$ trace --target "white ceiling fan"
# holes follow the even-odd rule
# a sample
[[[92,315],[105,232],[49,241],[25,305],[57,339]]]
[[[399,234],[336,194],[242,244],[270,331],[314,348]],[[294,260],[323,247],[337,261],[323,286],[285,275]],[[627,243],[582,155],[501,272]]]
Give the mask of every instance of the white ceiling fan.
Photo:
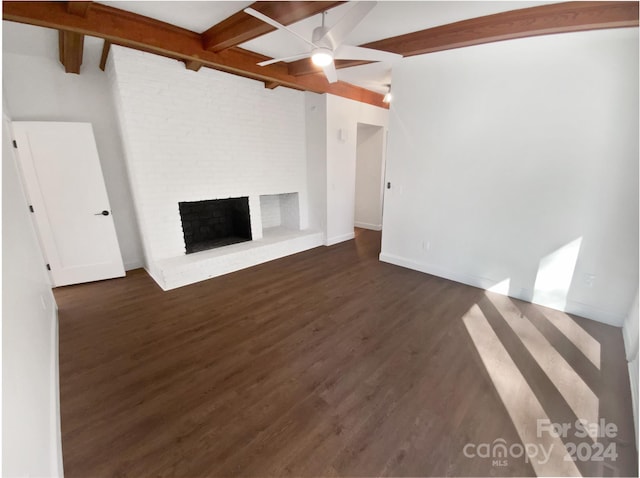
[[[282,61],[292,61],[310,57],[313,63],[322,68],[329,83],[333,83],[338,80],[334,60],[361,60],[375,62],[386,61],[390,62],[400,59],[402,55],[384,51],[343,44],[344,39],[356,26],[375,6],[377,2],[357,2],[336,24],[329,28],[324,25],[325,13],[322,18],[322,25],[314,29],[310,40],[267,16],[251,8],[246,8],[244,12],[255,17],[276,28],[287,32],[299,38],[312,47],[310,50],[297,55],[281,58],[277,58],[257,63],[261,66],[265,66]]]

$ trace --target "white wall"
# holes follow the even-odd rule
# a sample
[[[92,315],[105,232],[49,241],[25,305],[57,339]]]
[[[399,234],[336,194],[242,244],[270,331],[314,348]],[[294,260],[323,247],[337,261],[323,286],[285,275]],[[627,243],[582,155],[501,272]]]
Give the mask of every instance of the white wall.
[[[355,226],[375,230],[381,230],[382,222],[383,177],[384,169],[384,140],[385,132],[384,128],[365,124],[357,124],[357,146],[355,198]]]
[[[309,92],[305,92],[306,147],[309,215],[309,224],[311,228],[323,231],[325,243],[326,241],[327,207],[327,95],[322,95]]]
[[[327,245],[334,244],[354,237],[355,190],[357,137],[358,122],[381,127],[386,130],[389,119],[389,111],[385,109],[343,98],[331,95],[326,95],[327,117],[326,139],[327,143]]]
[[[2,476],[62,476],[61,445],[59,423],[57,309],[34,228],[27,207],[28,203],[26,199],[11,146],[11,136],[7,122],[3,120],[2,164],[2,392]]]
[[[638,420],[639,364],[638,350],[639,346],[639,296],[636,290],[636,295],[629,312],[623,324],[623,333],[626,356],[628,363],[631,390],[632,394],[634,423],[636,434],[636,447],[638,444]]]
[[[85,38],[84,57],[80,75],[66,74],[58,58],[58,31],[3,21],[3,88],[5,98],[14,121],[75,121],[92,123],[102,168],[124,264],[126,269],[141,267],[143,262],[142,249],[125,165],[121,139],[118,130],[111,92],[107,75],[98,68],[103,42],[93,38]]]
[[[308,228],[304,93],[286,88],[266,89],[263,83],[205,68],[197,72],[187,70],[182,62],[120,47],[113,46],[107,68],[114,92],[145,251],[151,262],[184,254],[185,248],[177,202],[244,196],[249,196],[253,238],[258,240],[262,235],[259,195],[297,192],[300,203],[300,228]]]
[[[387,176],[393,188],[385,191],[383,238],[381,259],[483,288],[499,285],[498,289],[514,297],[532,300],[620,327],[638,286],[638,28],[551,35],[470,47],[403,59],[394,69],[394,101],[391,108]]]

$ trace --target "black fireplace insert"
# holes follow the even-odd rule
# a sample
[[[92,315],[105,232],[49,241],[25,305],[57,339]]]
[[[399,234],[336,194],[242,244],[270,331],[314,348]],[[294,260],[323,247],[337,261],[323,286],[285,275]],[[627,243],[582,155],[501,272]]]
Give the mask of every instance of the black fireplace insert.
[[[179,202],[179,208],[187,254],[252,240],[248,196],[235,198],[186,202]]]

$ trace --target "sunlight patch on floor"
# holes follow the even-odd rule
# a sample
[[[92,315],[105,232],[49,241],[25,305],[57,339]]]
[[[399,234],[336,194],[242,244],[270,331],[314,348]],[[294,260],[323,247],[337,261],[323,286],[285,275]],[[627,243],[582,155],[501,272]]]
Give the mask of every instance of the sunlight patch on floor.
[[[575,464],[569,457],[563,442],[550,434],[537,435],[537,419],[549,419],[531,388],[494,331],[478,305],[474,305],[463,318],[463,322],[502,401],[505,406],[522,442],[525,447],[529,444],[543,447],[550,451],[547,461],[539,455],[533,456],[529,454],[529,460],[538,476],[582,476]]]
[[[555,326],[567,339],[571,341],[596,368],[600,371],[601,355],[601,344],[588,333],[570,317],[564,313],[559,312],[553,314],[547,318],[549,322]]]
[[[587,420],[589,424],[598,422],[599,406],[599,399],[580,376],[534,325],[525,317],[521,317],[519,311],[513,303],[497,299],[487,293],[487,297],[501,314],[504,319],[518,337],[540,367],[551,381],[578,418]]]

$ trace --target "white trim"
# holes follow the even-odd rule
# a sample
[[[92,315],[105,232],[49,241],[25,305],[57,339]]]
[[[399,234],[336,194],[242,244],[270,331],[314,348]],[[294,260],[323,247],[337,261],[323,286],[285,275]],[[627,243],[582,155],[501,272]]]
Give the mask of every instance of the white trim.
[[[163,285],[165,282],[164,276],[161,271],[156,271],[155,268],[144,266],[144,269],[146,272],[156,283],[164,292],[168,289],[165,289]]]
[[[634,346],[634,342],[630,336],[628,327],[624,326],[622,328],[622,333],[625,352],[625,356],[627,361],[628,362],[632,361],[634,357],[638,355],[638,349]],[[632,354],[632,347],[635,349]]]
[[[382,229],[382,225],[380,224],[374,224],[359,222],[355,222],[354,225],[355,227],[367,229],[377,231],[381,231]]]
[[[485,290],[489,289],[496,284],[497,280],[459,272],[433,265],[415,261],[392,254],[385,253],[381,253],[379,257],[380,261],[389,263],[458,282]],[[597,308],[583,303],[568,300],[563,311],[572,314],[591,319],[601,323],[620,327],[624,321],[624,317],[614,312]],[[517,294],[509,293],[510,297],[532,303],[533,291],[522,288]],[[546,304],[538,304],[548,307]]]
[[[389,263],[421,272],[451,280],[483,289],[488,289],[497,283],[496,281],[481,277],[450,270],[436,266],[424,263],[420,263],[397,255],[385,253],[381,253],[379,257],[380,261]]]
[[[639,385],[638,381],[639,377],[638,375],[639,371],[638,352],[639,343],[638,338],[638,297],[636,296],[622,328],[622,333],[624,342],[625,354],[628,364],[629,380],[632,398],[635,434],[636,438],[636,451],[639,439],[638,434],[638,390]]]
[[[58,309],[52,293],[51,300],[53,303],[51,330],[51,363],[50,403],[51,457],[51,470],[55,470],[56,476],[60,478],[64,476],[62,449],[61,428],[60,403],[59,370],[59,338],[58,315]]]
[[[623,316],[614,312],[597,308],[584,303],[568,300],[563,311],[575,315],[593,320],[598,322],[617,327],[621,327],[624,320]]]
[[[639,343],[638,332],[638,298],[636,295],[622,329],[625,349],[625,355],[628,362],[633,361],[638,354]]]
[[[326,243],[324,243],[328,246],[334,245],[348,240],[353,239],[355,238],[355,234],[356,233],[353,232],[345,234],[338,236],[336,236],[332,238],[327,238]]]
[[[632,398],[632,408],[634,420],[634,426],[636,437],[636,452],[638,449],[639,433],[638,424],[638,390],[639,386],[638,365],[638,355],[632,361],[628,362],[628,369],[630,382],[630,386]]]
[[[125,272],[126,271],[128,271],[141,268],[144,268],[144,264],[141,260],[136,260],[134,261],[124,263]]]

